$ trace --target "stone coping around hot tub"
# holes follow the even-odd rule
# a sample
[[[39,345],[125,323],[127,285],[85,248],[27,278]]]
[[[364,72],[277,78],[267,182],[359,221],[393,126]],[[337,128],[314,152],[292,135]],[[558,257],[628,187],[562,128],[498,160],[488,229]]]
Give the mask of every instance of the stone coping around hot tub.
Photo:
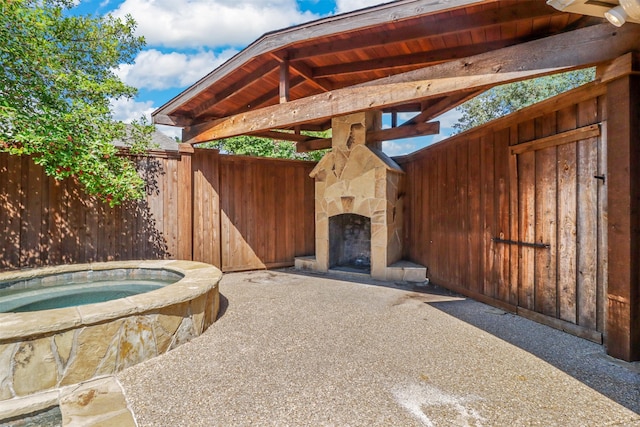
[[[120,261],[67,265],[6,272],[0,272],[0,281],[24,280],[43,276],[77,272],[86,270],[99,271],[122,269],[152,269],[172,271],[183,276],[179,281],[153,291],[115,300],[79,306],[46,310],[46,322],[43,322],[43,311],[16,313],[0,313],[0,343],[16,341],[16,337],[22,339],[45,335],[83,326],[91,325],[136,314],[140,314],[156,310],[161,308],[195,299],[217,285],[222,276],[222,272],[214,266],[199,262],[176,260],[161,260],[157,261]]]

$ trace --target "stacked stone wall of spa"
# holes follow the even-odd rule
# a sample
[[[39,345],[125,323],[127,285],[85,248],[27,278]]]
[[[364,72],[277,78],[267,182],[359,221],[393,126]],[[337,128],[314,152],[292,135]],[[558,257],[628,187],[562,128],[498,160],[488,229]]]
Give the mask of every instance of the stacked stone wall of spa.
[[[379,129],[381,120],[380,112],[364,112],[336,118],[332,120],[333,140],[332,151],[323,158],[310,175],[315,179],[316,249],[315,270],[327,272],[330,267],[329,251],[330,247],[329,218],[343,214],[357,214],[371,219],[371,276],[375,278],[386,279],[388,266],[402,258],[402,190],[404,173],[398,165],[380,151],[380,143],[367,143],[367,131]]]
[[[13,337],[0,338],[0,401],[27,396],[32,394],[75,384],[97,377],[111,375],[136,364],[167,352],[203,333],[217,318],[219,307],[219,294],[217,284],[221,276],[218,270],[205,264],[181,262],[186,272],[197,277],[182,279],[177,285],[178,289],[165,293],[174,295],[176,300],[181,298],[185,292],[198,292],[191,298],[159,307],[159,298],[147,293],[130,297],[139,308],[146,300],[155,305],[147,311],[134,308],[126,309],[128,301],[116,300],[99,304],[25,313],[2,313],[3,322],[17,329]],[[114,308],[119,304],[122,314],[114,317]],[[37,317],[41,319],[39,325],[27,319]],[[118,263],[126,267],[134,263]],[[181,261],[170,261],[176,266]],[[199,285],[202,290],[196,290]]]

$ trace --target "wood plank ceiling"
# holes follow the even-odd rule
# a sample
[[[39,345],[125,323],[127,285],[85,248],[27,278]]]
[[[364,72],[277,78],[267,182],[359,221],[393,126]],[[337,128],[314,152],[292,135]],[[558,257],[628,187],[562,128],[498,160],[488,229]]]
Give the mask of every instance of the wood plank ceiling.
[[[600,23],[601,19],[560,12],[539,0],[501,1],[493,0],[484,1],[454,0],[449,1],[402,0],[332,17],[267,34],[152,114],[155,123],[179,126],[192,126],[286,102],[470,56]],[[413,119],[414,123],[424,122],[456,106],[475,94],[463,93],[454,98],[439,98],[386,108],[386,112],[414,112],[422,114]],[[323,119],[297,126],[296,130],[321,130],[330,127],[330,120]],[[278,129],[293,129],[293,126],[282,126]]]

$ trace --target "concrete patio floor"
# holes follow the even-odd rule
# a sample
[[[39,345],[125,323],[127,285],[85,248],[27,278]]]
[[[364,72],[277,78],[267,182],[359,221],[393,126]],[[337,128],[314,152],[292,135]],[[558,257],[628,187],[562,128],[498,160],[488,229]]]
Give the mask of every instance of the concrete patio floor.
[[[367,279],[359,283],[328,275],[307,275],[288,270],[225,274],[220,286],[223,308],[220,318],[205,334],[168,353],[123,371],[118,377],[139,426],[308,426],[603,426],[607,425],[640,426],[640,365],[619,362],[605,356],[604,347],[431,286],[414,289]]]

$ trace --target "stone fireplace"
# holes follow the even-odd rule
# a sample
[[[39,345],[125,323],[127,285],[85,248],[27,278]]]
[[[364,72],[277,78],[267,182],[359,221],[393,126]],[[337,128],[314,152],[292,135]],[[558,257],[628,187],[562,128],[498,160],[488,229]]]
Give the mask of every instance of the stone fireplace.
[[[316,256],[296,258],[296,268],[326,272],[330,270],[367,273],[376,279],[421,282],[426,279],[426,268],[402,260],[402,210],[403,196],[402,189],[404,173],[397,163],[381,151],[381,142],[367,142],[367,132],[380,129],[382,115],[378,112],[362,112],[332,119],[332,151],[326,154],[310,174],[315,181]]]

